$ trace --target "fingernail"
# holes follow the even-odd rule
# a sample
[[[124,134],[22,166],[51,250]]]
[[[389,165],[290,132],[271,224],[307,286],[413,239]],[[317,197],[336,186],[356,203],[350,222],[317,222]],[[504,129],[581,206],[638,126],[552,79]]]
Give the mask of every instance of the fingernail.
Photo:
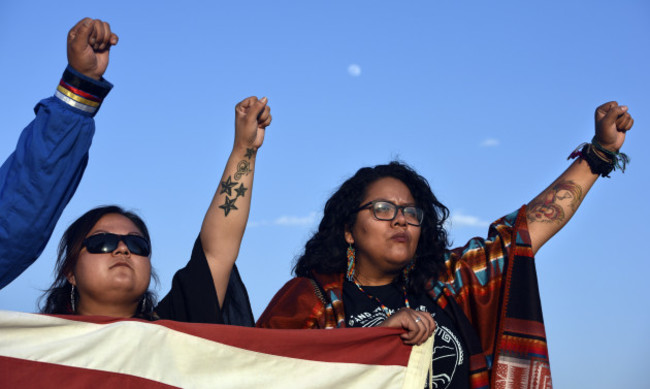
[[[93,22],[92,21],[91,19],[85,19],[83,25],[86,26],[91,26],[89,25]]]
[[[621,106],[621,108],[625,113],[628,109],[628,107],[626,106]]]
[[[261,102],[265,103],[269,100],[268,99],[267,97],[262,97],[264,98],[260,99]]]

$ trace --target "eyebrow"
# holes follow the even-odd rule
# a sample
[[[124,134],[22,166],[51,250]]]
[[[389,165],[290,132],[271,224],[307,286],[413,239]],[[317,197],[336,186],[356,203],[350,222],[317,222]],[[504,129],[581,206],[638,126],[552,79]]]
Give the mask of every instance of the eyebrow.
[[[97,230],[86,236],[88,237],[101,234],[106,234],[123,235],[127,235],[138,236],[144,238],[145,238],[143,234],[140,232],[130,232],[126,234],[120,234],[105,230],[99,229],[101,230]]]
[[[397,206],[413,206],[417,207],[417,204],[414,202],[410,202],[399,204],[395,203],[394,201],[382,198],[377,198],[377,199],[366,201],[365,203],[371,202],[375,202],[379,201],[386,202],[393,204]]]

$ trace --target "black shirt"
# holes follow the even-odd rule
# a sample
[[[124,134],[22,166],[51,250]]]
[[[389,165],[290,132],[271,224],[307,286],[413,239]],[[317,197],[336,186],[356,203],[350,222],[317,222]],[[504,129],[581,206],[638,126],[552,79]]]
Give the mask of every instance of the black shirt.
[[[434,346],[432,364],[434,388],[441,389],[469,388],[469,355],[452,319],[427,295],[414,296],[409,294],[407,296],[411,309],[430,313],[436,323]],[[355,284],[346,280],[343,286],[343,301],[346,314],[346,326],[351,327],[369,327],[378,326],[388,317],[375,299],[368,296],[369,295],[376,297],[386,306],[391,315],[401,308],[405,307],[404,295],[400,283],[394,283],[382,286],[362,286],[367,293],[363,293]],[[428,387],[428,380],[424,388]]]

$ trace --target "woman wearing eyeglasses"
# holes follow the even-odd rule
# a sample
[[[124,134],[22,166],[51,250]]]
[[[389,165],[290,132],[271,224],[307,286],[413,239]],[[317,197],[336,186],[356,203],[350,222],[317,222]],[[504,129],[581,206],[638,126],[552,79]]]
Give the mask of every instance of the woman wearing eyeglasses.
[[[409,167],[398,162],[361,169],[343,184],[326,203],[323,218],[317,231],[307,243],[294,268],[297,277],[289,281],[275,296],[257,322],[260,328],[329,328],[381,326],[403,328],[403,342],[411,345],[420,344],[435,334],[431,382],[436,388],[527,387],[549,387],[551,382],[543,321],[534,265],[534,253],[569,220],[598,176],[607,176],[625,157],[618,152],[633,121],[626,108],[610,101],[596,109],[596,135],[593,141],[571,156],[579,158],[548,188],[527,205],[491,224],[487,239],[475,238],[462,247],[449,250],[444,224],[450,212],[435,197],[426,180]]]

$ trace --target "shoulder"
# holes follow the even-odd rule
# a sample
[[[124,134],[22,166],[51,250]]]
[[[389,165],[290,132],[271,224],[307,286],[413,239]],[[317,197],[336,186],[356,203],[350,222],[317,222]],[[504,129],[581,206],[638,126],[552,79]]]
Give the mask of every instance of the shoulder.
[[[458,280],[468,277],[472,278],[477,277],[478,284],[485,285],[492,279],[502,274],[505,264],[513,247],[530,247],[530,238],[528,233],[526,215],[526,205],[517,210],[493,222],[489,227],[487,238],[476,237],[469,240],[465,245],[448,251],[445,255],[445,273],[441,274],[440,281],[451,286],[456,292],[465,282],[458,283]]]
[[[296,277],[288,281],[275,295],[274,300],[288,294],[293,296],[294,299],[304,295],[312,296],[317,298],[318,290],[320,289],[326,292],[334,291],[338,292],[342,289],[343,281],[343,274],[322,274],[314,272],[311,277]]]
[[[342,284],[342,275],[338,274],[328,275],[315,274],[311,277],[296,277],[286,283],[275,295],[257,322],[257,327],[270,328],[298,329],[303,328],[324,328],[325,323],[326,309],[323,293],[335,292],[339,291]]]
[[[273,306],[294,305],[297,303],[305,304],[306,303],[317,303],[319,300],[316,294],[315,289],[316,285],[313,279],[306,277],[295,277],[287,282],[275,295],[269,304],[269,308]]]
[[[288,329],[315,328],[312,318],[314,310],[317,312],[320,301],[316,296],[312,283],[309,278],[303,277],[296,277],[287,282],[275,295],[256,323],[257,327],[265,328]]]
[[[500,246],[505,249],[511,245],[515,239],[520,241],[516,243],[524,243],[528,236],[527,232],[526,207],[525,205],[519,209],[491,223],[486,238],[480,237],[471,238],[465,245],[451,249],[445,255],[446,262],[451,259],[461,257],[471,257],[484,251],[493,249],[493,246]]]

